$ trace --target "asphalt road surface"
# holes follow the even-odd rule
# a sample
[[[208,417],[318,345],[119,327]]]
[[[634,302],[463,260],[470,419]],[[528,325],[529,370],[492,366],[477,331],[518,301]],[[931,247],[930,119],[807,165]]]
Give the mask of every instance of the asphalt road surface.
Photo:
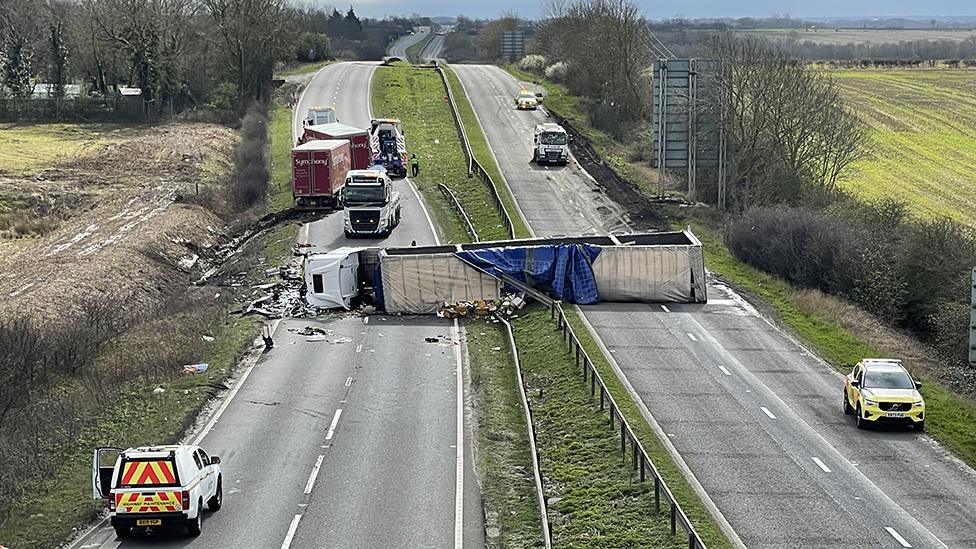
[[[688,469],[743,544],[751,548],[831,548],[976,547],[976,472],[952,457],[928,436],[901,429],[857,430],[851,417],[842,414],[842,377],[763,319],[754,309],[728,289],[711,280],[707,305],[608,303],[584,308],[585,317],[643,408],[643,412]],[[574,163],[564,168],[543,168],[529,164],[533,126],[546,120],[544,111],[515,111],[513,99],[520,83],[496,66],[455,66],[507,180],[527,221],[538,235],[604,233],[625,226],[618,207],[594,191],[594,185]]]
[[[440,57],[441,54],[444,47],[445,40],[447,35],[438,34],[425,46],[420,55],[420,62],[429,62]],[[446,28],[441,30],[450,32],[450,29]]]
[[[275,346],[236,379],[212,428],[204,428],[191,439],[222,459],[224,504],[219,512],[205,515],[202,536],[188,539],[183,530],[138,532],[123,542],[103,523],[71,545],[75,548],[150,547],[375,548],[402,547],[483,547],[484,530],[480,494],[473,468],[465,396],[465,354],[456,325],[434,317],[362,316],[352,313],[339,313],[311,319],[285,319],[275,327]],[[300,101],[299,112],[311,105],[335,103],[340,121],[356,126],[369,121],[368,84],[375,65],[341,62],[319,72]],[[403,211],[403,222],[386,244],[433,244],[438,241],[415,194]],[[299,235],[320,250],[372,241],[347,241],[342,235],[341,215],[329,215]],[[309,326],[325,330],[325,338],[306,337],[298,332]],[[408,181],[398,183],[401,192],[413,194]]]
[[[416,32],[412,34],[405,35],[396,40],[389,48],[389,55],[407,60],[407,49],[427,38],[432,31],[430,27],[417,27]]]

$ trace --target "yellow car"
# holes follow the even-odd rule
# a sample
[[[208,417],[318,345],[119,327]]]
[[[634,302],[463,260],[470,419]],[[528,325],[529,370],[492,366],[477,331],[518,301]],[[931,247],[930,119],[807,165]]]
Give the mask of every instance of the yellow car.
[[[914,426],[915,430],[924,431],[924,401],[918,390],[921,386],[896,359],[862,359],[845,378],[843,407],[845,414],[856,416],[858,429],[863,429],[878,423],[891,423]]]
[[[523,90],[519,94],[515,99],[515,102],[518,109],[523,110],[521,109],[534,110],[538,108],[538,101],[535,94],[531,92]]]

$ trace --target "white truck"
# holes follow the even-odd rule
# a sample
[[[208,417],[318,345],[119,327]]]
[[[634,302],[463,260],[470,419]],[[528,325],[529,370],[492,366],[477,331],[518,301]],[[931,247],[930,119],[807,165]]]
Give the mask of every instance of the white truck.
[[[338,122],[336,111],[334,106],[313,106],[308,109],[306,117],[303,120],[303,126],[310,126],[339,123]]]
[[[384,169],[378,166],[371,169],[347,171],[346,181],[340,198],[344,208],[344,235],[349,238],[361,235],[389,236],[400,221],[401,213],[401,201],[399,192],[395,190],[391,180]]]
[[[562,126],[554,123],[545,123],[536,125],[534,133],[532,162],[539,163],[560,164],[564,165],[568,163],[570,153],[568,143],[568,134]]]
[[[197,536],[201,532],[204,504],[210,512],[220,510],[222,503],[222,474],[219,456],[209,456],[201,447],[186,445],[164,445],[125,449],[111,448],[95,448],[92,475],[93,498],[108,500],[110,522],[119,538],[128,537],[132,528],[155,528],[177,525],[186,527],[190,536]]]

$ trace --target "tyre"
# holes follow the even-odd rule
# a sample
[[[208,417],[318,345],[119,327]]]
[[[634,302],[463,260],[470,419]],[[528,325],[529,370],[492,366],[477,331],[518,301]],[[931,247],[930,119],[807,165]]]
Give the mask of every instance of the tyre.
[[[538,163],[538,151],[534,148],[532,157],[529,163]]]
[[[843,409],[845,415],[853,415],[854,411],[851,407],[847,397],[846,390],[843,395]]]
[[[130,526],[116,525],[113,527],[118,538],[123,539],[128,538],[130,534],[131,530]]]
[[[352,239],[354,235],[349,231],[345,230],[344,233],[345,237],[348,239]]]
[[[222,503],[222,479],[218,477],[216,492],[213,497],[208,500],[207,505],[209,511],[214,512],[220,510]]]
[[[924,424],[924,420],[914,424],[915,431],[924,432],[925,429]]]
[[[197,516],[193,519],[187,519],[187,531],[189,536],[194,537],[201,535],[202,523],[202,505],[203,503],[201,499],[198,505],[198,509]]]
[[[855,411],[857,428],[863,430],[868,428],[868,422],[864,419],[860,409],[859,404]]]

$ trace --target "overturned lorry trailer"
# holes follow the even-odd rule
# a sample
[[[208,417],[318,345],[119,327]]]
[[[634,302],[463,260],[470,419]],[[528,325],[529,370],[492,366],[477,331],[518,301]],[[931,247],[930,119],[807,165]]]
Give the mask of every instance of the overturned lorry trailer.
[[[360,299],[373,300],[389,313],[430,314],[437,312],[445,303],[499,299],[507,286],[501,278],[512,279],[570,303],[590,304],[601,301],[634,302],[682,302],[703,303],[707,301],[705,273],[701,242],[689,231],[621,235],[531,239],[438,246],[391,248],[345,248],[324,254],[313,254],[307,257],[305,273],[309,304],[316,307],[351,307]],[[344,295],[338,295],[329,288],[345,288]]]

